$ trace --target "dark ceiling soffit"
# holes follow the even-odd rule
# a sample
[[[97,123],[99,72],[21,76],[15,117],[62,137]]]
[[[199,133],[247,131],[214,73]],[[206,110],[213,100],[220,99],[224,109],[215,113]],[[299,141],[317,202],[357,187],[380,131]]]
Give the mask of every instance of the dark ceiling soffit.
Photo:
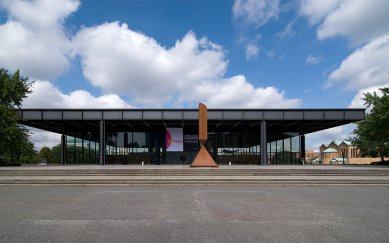
[[[179,120],[184,121],[197,120],[198,116],[197,110],[186,109],[184,110],[172,109],[150,110],[152,109],[134,110],[118,110],[67,109],[21,109],[17,111],[21,114],[21,120],[36,120],[67,121],[94,121],[98,120],[115,121],[125,121],[132,120],[137,121],[141,120],[154,121],[160,121]],[[218,109],[220,110],[209,110],[208,117],[209,120],[227,121],[256,120],[300,121],[303,120],[339,120],[354,121],[363,120],[365,113],[364,109],[282,109],[253,110],[255,109],[226,110]]]
[[[50,108],[23,108],[15,110],[22,111],[198,111],[198,109],[184,108],[186,109],[174,108],[160,108],[162,109],[154,108],[150,108],[118,109],[70,109]],[[358,111],[366,109],[361,108],[289,108],[284,109],[280,108],[278,109],[272,108],[267,109],[251,108],[223,108],[217,109],[219,108],[209,108],[208,111],[336,111],[353,110]]]

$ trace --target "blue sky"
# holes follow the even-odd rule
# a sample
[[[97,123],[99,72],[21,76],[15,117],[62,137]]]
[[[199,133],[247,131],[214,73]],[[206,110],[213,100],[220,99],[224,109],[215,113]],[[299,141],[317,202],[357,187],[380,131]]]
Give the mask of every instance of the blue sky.
[[[205,102],[210,107],[269,108],[334,108],[363,107],[360,98],[364,92],[376,90],[389,84],[389,0],[302,0],[298,1],[256,0],[219,0],[187,1],[183,0],[117,1],[40,0],[34,1],[0,0],[0,66],[13,71],[20,68],[22,74],[36,81],[33,88],[34,92],[24,102],[23,107],[81,107],[85,108],[106,107],[196,107],[198,102]],[[332,129],[311,136],[308,147],[315,148],[323,141],[347,138],[352,126]],[[57,135],[44,135],[40,132],[35,132],[41,135],[33,137],[38,147],[44,142],[57,139]]]

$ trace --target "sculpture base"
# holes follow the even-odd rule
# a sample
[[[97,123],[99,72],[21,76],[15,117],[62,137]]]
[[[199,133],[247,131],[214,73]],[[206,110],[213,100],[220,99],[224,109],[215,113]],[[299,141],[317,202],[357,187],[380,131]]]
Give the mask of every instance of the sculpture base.
[[[210,155],[205,147],[206,146],[202,146],[192,163],[191,166],[192,167],[219,167]]]

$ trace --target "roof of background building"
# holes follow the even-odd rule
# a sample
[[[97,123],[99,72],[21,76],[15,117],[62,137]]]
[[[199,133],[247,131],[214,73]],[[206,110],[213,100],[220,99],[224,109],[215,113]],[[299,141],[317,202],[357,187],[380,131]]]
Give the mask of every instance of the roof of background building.
[[[352,144],[352,142],[347,140],[345,140],[341,142],[344,143],[347,145],[351,146]]]
[[[332,158],[331,161],[335,161],[334,160],[338,162],[343,161],[344,158],[344,161],[348,161],[348,158],[336,157],[338,158]]]
[[[342,140],[333,140],[332,142],[338,146],[342,143]]]
[[[332,153],[337,152],[335,153],[339,152],[335,149],[333,148],[327,148],[327,149],[322,152],[325,153]]]
[[[334,140],[332,141],[326,146],[323,144],[319,147],[322,147],[324,145],[326,148],[327,147],[332,143],[333,143],[337,146],[339,146],[343,143],[345,143],[347,145],[351,146],[352,144],[352,142],[347,140]]]

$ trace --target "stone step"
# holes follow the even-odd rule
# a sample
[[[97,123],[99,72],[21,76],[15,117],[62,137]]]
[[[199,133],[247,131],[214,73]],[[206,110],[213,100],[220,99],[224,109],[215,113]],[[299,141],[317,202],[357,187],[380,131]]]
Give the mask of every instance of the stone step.
[[[382,173],[216,173],[212,174],[204,173],[138,173],[134,174],[128,173],[117,173],[113,174],[109,173],[0,173],[0,176],[61,176],[69,176],[73,175],[82,176],[125,176],[129,177],[136,176],[186,176],[190,177],[203,176],[389,176],[389,173],[384,174]]]
[[[200,170],[196,169],[182,170],[153,170],[147,169],[145,170],[0,170],[0,176],[27,175],[98,175],[126,175],[130,176],[135,175],[185,175],[189,176],[210,175],[244,175],[248,176],[255,175],[335,175],[389,175],[389,170]]]
[[[86,184],[90,185],[93,184],[121,184],[125,185],[134,184],[374,184],[389,185],[389,176],[365,176],[322,176],[324,175],[316,176],[284,176],[236,176],[209,176],[151,176],[114,176],[110,175],[86,176],[75,175],[49,176],[33,176],[0,176],[0,184]]]
[[[168,180],[164,180],[0,180],[0,185],[19,185],[23,184],[36,185],[162,185],[166,184],[177,185],[230,185],[242,184],[249,185],[255,184],[268,185],[272,185],[276,184],[283,185],[342,185],[346,184],[353,185],[382,185],[389,186],[389,180],[281,180],[277,179],[273,180],[220,180]]]
[[[286,167],[235,167],[203,168],[152,166],[154,167],[141,167],[115,166],[109,167],[87,166],[49,166],[47,167],[38,167],[0,168],[0,184],[85,184],[89,185],[98,184],[120,184],[124,185],[141,184],[251,184],[359,184],[372,184],[389,185],[389,168],[385,167],[333,167],[298,166],[294,167],[290,166]]]

